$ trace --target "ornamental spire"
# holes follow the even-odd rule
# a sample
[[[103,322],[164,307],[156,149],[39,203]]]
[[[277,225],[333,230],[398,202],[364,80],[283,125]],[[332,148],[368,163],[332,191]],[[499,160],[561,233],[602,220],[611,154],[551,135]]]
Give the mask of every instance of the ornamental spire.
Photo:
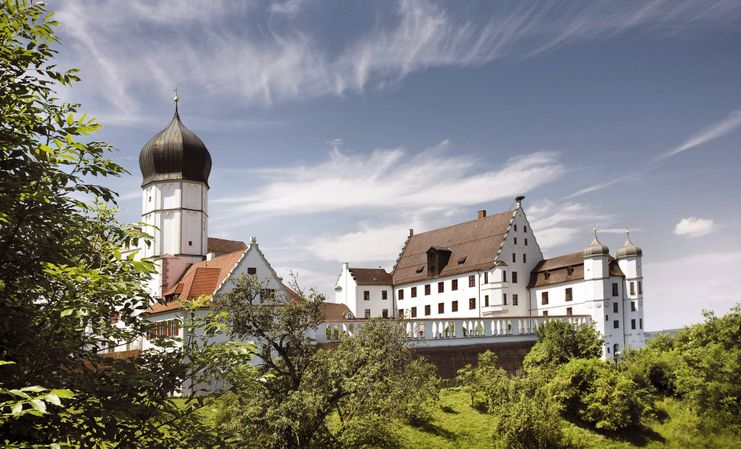
[[[178,106],[179,98],[178,93],[178,89],[175,85],[174,92],[175,95],[173,99],[175,104],[175,115],[179,115]]]

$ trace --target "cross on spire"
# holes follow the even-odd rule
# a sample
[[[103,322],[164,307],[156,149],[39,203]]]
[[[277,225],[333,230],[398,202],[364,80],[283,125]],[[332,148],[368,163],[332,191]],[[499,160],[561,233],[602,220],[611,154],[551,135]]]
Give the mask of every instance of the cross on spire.
[[[179,103],[178,89],[176,85],[173,91],[175,95],[173,99],[175,103],[176,114],[178,114],[178,101]]]

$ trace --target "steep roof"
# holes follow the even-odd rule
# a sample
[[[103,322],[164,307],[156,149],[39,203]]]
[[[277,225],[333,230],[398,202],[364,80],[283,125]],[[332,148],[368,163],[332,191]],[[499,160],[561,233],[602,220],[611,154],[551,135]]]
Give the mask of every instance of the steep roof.
[[[583,252],[578,252],[543,260],[532,270],[529,283],[528,288],[539,287],[563,283],[584,280],[584,256]],[[623,277],[625,276],[614,258],[609,257],[609,275]]]
[[[349,270],[352,276],[358,285],[392,285],[392,276],[385,269],[379,268],[350,268]]]
[[[208,237],[208,253],[214,253],[218,256],[220,256],[243,249],[247,248],[247,246],[243,241],[235,240],[221,239],[223,238]]]
[[[353,315],[349,308],[344,304],[334,303],[330,303],[326,302],[321,304],[320,311],[322,318],[322,322],[345,321],[350,317],[352,320]]]
[[[410,236],[399,258],[392,274],[394,284],[401,284],[428,279],[427,265],[427,252],[432,246],[451,250],[451,255],[447,264],[437,276],[442,277],[454,275],[472,271],[492,269],[497,263],[497,256],[500,248],[508,231],[515,209],[454,225]]]

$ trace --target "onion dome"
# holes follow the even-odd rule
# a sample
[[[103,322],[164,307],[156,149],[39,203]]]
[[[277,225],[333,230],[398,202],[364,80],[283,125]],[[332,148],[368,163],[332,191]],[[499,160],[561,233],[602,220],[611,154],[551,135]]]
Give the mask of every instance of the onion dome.
[[[212,165],[210,153],[201,139],[195,134],[184,126],[180,119],[177,105],[179,97],[175,97],[175,113],[171,121],[166,128],[161,131],[145,144],[139,155],[139,163],[143,178],[142,186],[158,181],[185,180],[204,183],[208,188],[208,180]]]
[[[623,246],[617,252],[617,258],[634,257],[638,256],[642,256],[642,249],[633,243],[630,239],[629,230],[626,230],[626,240]]]
[[[594,237],[592,243],[587,247],[583,251],[583,257],[585,258],[589,257],[608,256],[609,254],[609,248],[598,240],[597,233],[597,229],[593,227]]]

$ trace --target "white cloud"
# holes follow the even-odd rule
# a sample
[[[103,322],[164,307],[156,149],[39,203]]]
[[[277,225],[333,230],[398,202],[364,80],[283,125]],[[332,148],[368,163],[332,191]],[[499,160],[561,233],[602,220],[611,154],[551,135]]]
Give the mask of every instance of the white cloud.
[[[408,228],[414,226],[392,225],[378,227],[365,223],[360,226],[360,230],[331,237],[327,236],[318,238],[312,241],[307,248],[316,257],[320,259],[356,263],[362,263],[379,262],[385,264],[385,268],[390,269],[401,250],[408,235]]]
[[[680,153],[704,144],[708,142],[724,136],[732,132],[741,125],[741,108],[733,111],[724,119],[712,125],[706,129],[688,138],[684,143],[656,157],[653,161],[658,161],[672,157]]]
[[[595,226],[600,227],[612,223],[614,219],[611,215],[603,213],[597,208],[589,204],[571,202],[559,203],[546,199],[532,205],[526,209],[527,216],[541,250],[545,253],[575,242],[581,242],[586,246],[592,238],[591,229]],[[547,258],[550,254],[545,254]]]
[[[255,170],[254,173],[263,179],[262,186],[248,194],[238,194],[232,197],[212,200],[212,204],[229,204],[230,212],[218,218],[232,220],[238,216],[248,219],[278,215],[290,215],[345,210],[359,212],[401,210],[405,211],[440,210],[452,207],[462,207],[511,197],[535,189],[560,177],[565,171],[556,153],[538,152],[511,159],[497,169],[482,169],[481,161],[469,156],[450,155],[446,150],[449,142],[445,141],[439,145],[409,157],[404,149],[375,150],[369,154],[354,154],[342,152],[334,145],[329,159],[314,165],[305,165],[283,168]]]
[[[59,62],[83,69],[89,100],[107,99],[108,114],[123,122],[148,111],[141,103],[154,94],[167,98],[175,85],[181,86],[184,98],[191,92],[190,104],[218,105],[218,98],[240,98],[269,104],[277,100],[361,92],[369,86],[381,88],[393,84],[412,73],[432,67],[477,66],[502,57],[535,55],[580,40],[600,39],[640,26],[660,28],[663,32],[681,30],[708,21],[718,27],[739,17],[739,3],[727,0],[705,1],[695,0],[625,3],[561,2],[527,5],[519,3],[497,5],[491,10],[466,16],[432,1],[400,0],[397,7],[379,10],[372,26],[359,26],[338,42],[329,42],[320,29],[328,25],[301,15],[306,8],[322,8],[319,2],[306,3],[298,0],[270,3],[265,10],[254,3],[221,1],[155,2],[140,0],[127,2],[109,1],[91,5],[81,2],[61,2],[57,11],[66,42]],[[273,15],[280,15],[284,20],[271,21]]]
[[[674,235],[683,236],[695,237],[705,235],[713,231],[714,227],[714,220],[692,217],[688,217],[680,220],[676,225],[674,231]]]

